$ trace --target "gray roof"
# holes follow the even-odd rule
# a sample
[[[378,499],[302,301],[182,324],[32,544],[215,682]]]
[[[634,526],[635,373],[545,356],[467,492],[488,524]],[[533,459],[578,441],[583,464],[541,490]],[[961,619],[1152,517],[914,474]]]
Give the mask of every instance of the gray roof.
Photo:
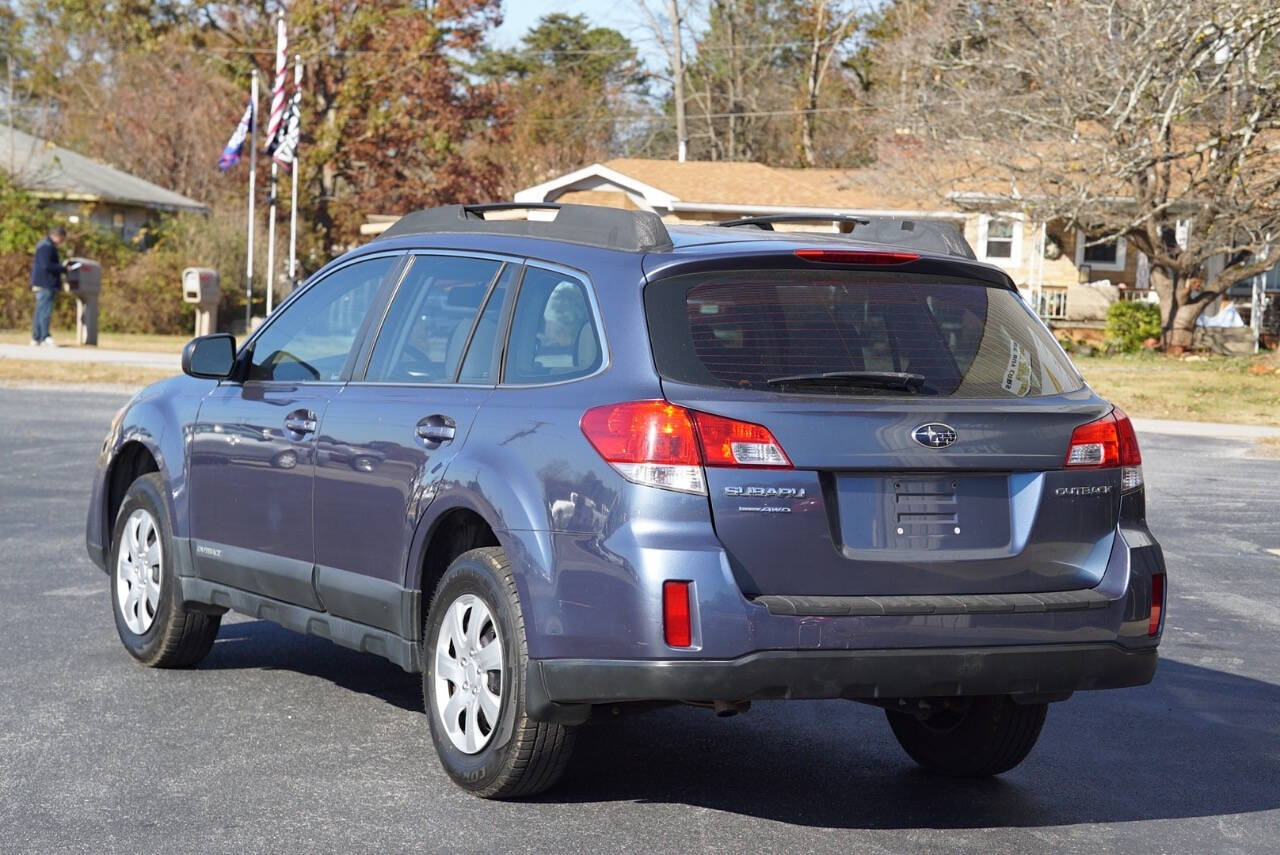
[[[187,211],[208,212],[207,206],[195,200],[147,181],[101,162],[15,129],[12,138],[12,160],[9,130],[0,127],[0,167],[9,171],[11,162],[16,182],[37,197],[114,203],[139,206],[161,211]]]

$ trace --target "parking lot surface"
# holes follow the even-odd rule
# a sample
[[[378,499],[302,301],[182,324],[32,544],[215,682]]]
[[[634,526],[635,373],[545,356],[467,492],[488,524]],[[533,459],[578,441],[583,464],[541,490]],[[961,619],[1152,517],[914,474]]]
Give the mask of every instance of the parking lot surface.
[[[1280,459],[1256,456],[1251,441],[1142,435],[1149,519],[1167,554],[1171,592],[1162,662],[1152,686],[1079,695],[1052,707],[1039,745],[1020,767],[999,779],[973,782],[942,779],[917,770],[893,740],[881,710],[845,701],[757,703],[747,715],[721,721],[702,708],[674,707],[592,724],[582,731],[574,764],[560,788],[532,802],[486,803],[454,789],[434,760],[417,679],[381,659],[230,614],[209,657],[194,671],[153,671],[134,665],[116,639],[105,577],[84,556],[83,525],[92,466],[111,417],[125,398],[76,391],[0,390],[0,851],[166,852],[397,851],[692,851],[1275,852],[1280,838]]]

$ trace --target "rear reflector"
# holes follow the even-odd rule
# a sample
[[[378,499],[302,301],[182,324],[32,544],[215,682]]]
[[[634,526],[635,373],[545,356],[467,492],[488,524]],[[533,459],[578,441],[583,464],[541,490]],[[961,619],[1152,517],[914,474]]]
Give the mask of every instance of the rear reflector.
[[[1118,407],[1102,418],[1075,428],[1071,438],[1065,462],[1067,468],[1091,468],[1122,467],[1122,490],[1129,491],[1143,486],[1140,452],[1135,432],[1127,415]]]
[[[893,265],[906,263],[918,260],[920,256],[916,253],[888,251],[869,251],[812,249],[796,249],[795,255],[807,261],[819,263],[861,265]]]
[[[1148,627],[1148,636],[1156,636],[1160,630],[1165,599],[1165,574],[1156,574],[1151,577],[1151,606]]]
[[[768,429],[760,425],[735,420],[696,411],[694,417],[705,465],[719,467],[743,466],[773,468],[790,468],[791,464],[780,445]]]
[[[662,400],[648,400],[605,405],[587,410],[581,421],[581,427],[589,442],[614,469],[632,482],[700,495],[707,493],[704,466],[724,467],[791,468],[790,460],[769,430],[763,426],[689,410]]]
[[[663,587],[663,607],[664,637],[667,645],[678,648],[689,648],[692,644],[690,593],[691,583],[687,581],[665,581]]]

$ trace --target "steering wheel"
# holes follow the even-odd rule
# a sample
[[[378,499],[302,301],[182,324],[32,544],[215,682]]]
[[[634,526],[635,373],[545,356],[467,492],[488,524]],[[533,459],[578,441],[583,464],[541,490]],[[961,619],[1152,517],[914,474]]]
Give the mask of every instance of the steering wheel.
[[[411,344],[405,343],[402,348],[399,363],[399,368],[404,371],[426,377],[431,378],[433,365],[429,357],[425,352]]]

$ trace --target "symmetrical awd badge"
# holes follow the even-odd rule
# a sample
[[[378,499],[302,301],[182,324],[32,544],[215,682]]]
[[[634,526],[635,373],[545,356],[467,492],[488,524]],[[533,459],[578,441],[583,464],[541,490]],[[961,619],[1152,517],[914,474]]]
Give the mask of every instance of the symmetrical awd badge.
[[[924,446],[931,448],[944,448],[953,444],[957,438],[956,431],[951,427],[943,423],[926,423],[915,428],[911,435],[914,440]]]

